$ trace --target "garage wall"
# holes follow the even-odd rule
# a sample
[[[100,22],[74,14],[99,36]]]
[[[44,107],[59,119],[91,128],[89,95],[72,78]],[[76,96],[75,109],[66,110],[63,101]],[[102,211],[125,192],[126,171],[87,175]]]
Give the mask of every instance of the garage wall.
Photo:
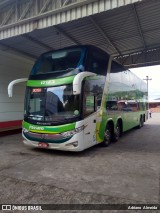
[[[7,53],[4,51],[0,51],[0,130],[1,130],[18,126],[20,126],[23,118],[24,99],[25,89],[25,83],[18,84],[14,86],[13,93],[13,97],[11,98],[8,97],[7,88],[9,83],[13,80],[20,78],[28,77],[30,71],[33,65],[33,61],[24,58],[13,54]]]

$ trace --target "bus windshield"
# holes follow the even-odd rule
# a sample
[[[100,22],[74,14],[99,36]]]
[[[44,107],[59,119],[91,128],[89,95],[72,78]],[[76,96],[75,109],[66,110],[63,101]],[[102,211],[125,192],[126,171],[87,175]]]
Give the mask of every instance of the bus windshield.
[[[38,60],[33,67],[32,72],[31,70],[31,75],[35,75],[52,73],[68,71],[70,71],[80,67],[82,67],[83,63],[84,55],[85,51],[84,48],[70,48],[72,49],[60,50],[43,54]]]
[[[79,95],[73,95],[72,85],[65,85],[61,86],[42,88],[28,88],[29,91],[27,93],[27,99],[25,105],[25,113],[28,118],[32,120],[39,121],[46,121],[55,122],[63,121],[66,119],[74,118],[78,116],[79,116]]]

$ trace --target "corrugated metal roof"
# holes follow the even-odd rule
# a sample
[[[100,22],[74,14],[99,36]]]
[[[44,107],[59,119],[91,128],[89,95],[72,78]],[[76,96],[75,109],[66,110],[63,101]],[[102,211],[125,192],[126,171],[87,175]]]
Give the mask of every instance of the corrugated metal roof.
[[[160,46],[160,12],[160,1],[154,0],[144,0],[140,1],[128,0],[111,0],[89,1],[85,1],[81,0],[80,4],[69,6],[68,9],[57,11],[55,13],[39,17],[36,22],[31,21],[27,22],[25,21],[7,29],[0,30],[0,35],[1,39],[0,44],[7,48],[8,50],[13,48],[16,51],[20,51],[23,55],[26,51],[26,55],[36,58],[42,53],[50,50],[51,49],[57,49],[76,44],[90,44],[95,45],[105,50],[110,54],[116,57],[122,63],[126,65],[137,66],[139,64],[158,63],[160,60],[160,52],[158,49]],[[28,34],[29,37],[23,36]],[[134,2],[134,4],[129,4]]]
[[[123,0],[125,1],[119,0],[79,0],[73,1],[73,3],[68,5],[68,6],[56,8],[56,6],[52,8],[50,5],[50,10],[43,13],[36,13],[36,8],[41,5],[36,5],[37,1],[31,0],[30,1],[24,0],[23,3],[14,5],[11,4],[9,8],[1,12],[1,20],[0,35],[0,39],[3,39],[22,34],[23,33],[27,33],[32,31],[35,29],[39,29],[48,27],[64,23],[99,13],[105,11],[122,6],[126,5],[130,3],[141,1],[142,0]],[[51,0],[57,4],[62,1],[55,0]],[[39,3],[43,1],[40,0]]]

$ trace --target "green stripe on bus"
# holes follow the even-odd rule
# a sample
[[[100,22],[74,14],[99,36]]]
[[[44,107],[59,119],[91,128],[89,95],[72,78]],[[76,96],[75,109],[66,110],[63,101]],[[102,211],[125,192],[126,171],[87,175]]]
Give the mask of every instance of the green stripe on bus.
[[[29,131],[39,133],[48,133],[52,134],[50,133],[56,134],[72,130],[76,129],[75,128],[76,123],[67,124],[56,126],[43,126],[30,124],[24,121],[23,122],[23,128],[27,129]]]
[[[56,79],[42,80],[28,80],[27,82],[27,86],[34,87],[43,87],[52,86],[56,86],[61,85],[68,84],[72,83],[75,77],[75,74],[74,76],[70,76],[63,78]]]

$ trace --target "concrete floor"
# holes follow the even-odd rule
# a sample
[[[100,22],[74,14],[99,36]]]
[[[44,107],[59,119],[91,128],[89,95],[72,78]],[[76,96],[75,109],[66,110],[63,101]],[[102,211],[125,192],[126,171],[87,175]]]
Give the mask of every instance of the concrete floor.
[[[154,114],[145,124],[140,130],[134,129],[128,132],[116,143],[112,144],[107,148],[96,146],[80,153],[67,152],[35,149],[31,149],[23,145],[22,141],[21,134],[0,137],[0,203],[24,204],[67,203],[107,203],[111,204],[132,203],[145,203],[160,204],[160,119],[160,114]]]

